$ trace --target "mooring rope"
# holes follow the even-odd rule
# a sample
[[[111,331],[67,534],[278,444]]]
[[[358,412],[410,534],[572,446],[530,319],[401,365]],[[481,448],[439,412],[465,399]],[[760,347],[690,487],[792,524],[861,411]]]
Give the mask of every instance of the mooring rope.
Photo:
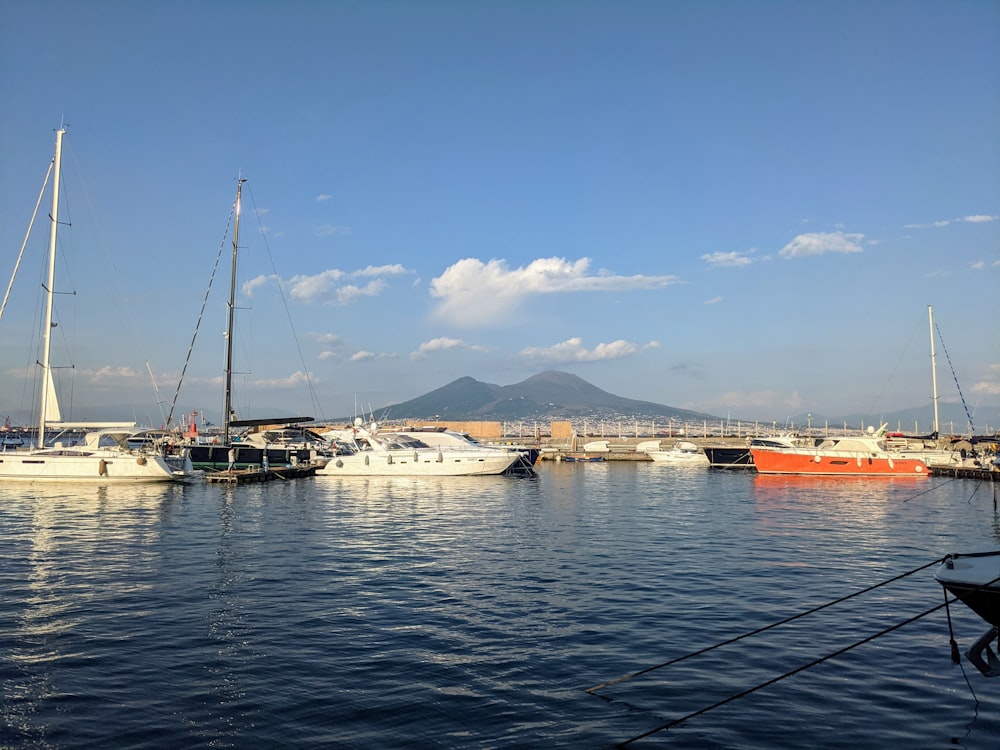
[[[679,725],[689,720],[732,702],[834,658],[912,623],[943,608],[947,611],[952,663],[962,666],[957,644],[953,636],[950,609],[950,604],[960,600],[959,596],[949,599],[947,591],[944,591],[944,602],[896,624],[888,627],[869,636],[771,679],[735,694],[708,706],[671,721],[621,742],[615,747],[622,747],[651,735]],[[873,586],[869,590],[906,576],[946,560],[947,556],[890,580]],[[1000,575],[990,581],[976,586],[970,593],[984,589],[1000,582]],[[685,656],[667,663],[675,663],[725,644],[723,643]],[[749,633],[724,643],[730,643],[753,634]],[[780,624],[773,625],[753,632],[760,632]],[[836,601],[842,601],[858,594],[853,594]],[[966,683],[973,689],[966,674]],[[804,613],[789,619],[794,619],[809,613]],[[973,690],[973,697],[978,705],[978,700]],[[627,678],[623,678],[608,684],[622,681]],[[830,605],[824,605],[813,612]],[[961,669],[965,675],[964,665]]]
[[[764,632],[807,616],[889,584],[943,562],[945,558],[940,558],[917,568],[866,588],[768,625],[660,664],[645,668],[587,689],[586,692],[592,694],[596,691],[609,686],[625,682],[658,669],[678,663],[685,660]]]
[[[783,674],[735,694],[713,704],[628,739],[618,744],[617,747],[623,747],[631,743],[670,728],[748,695],[845,653],[911,623],[947,606],[947,601],[923,612],[865,638],[812,661]]]

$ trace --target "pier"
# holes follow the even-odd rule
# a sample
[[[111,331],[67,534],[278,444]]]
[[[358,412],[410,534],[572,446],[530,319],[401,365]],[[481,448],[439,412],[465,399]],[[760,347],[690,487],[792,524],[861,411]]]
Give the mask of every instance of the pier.
[[[205,478],[206,482],[216,484],[233,484],[240,485],[258,483],[279,480],[286,480],[313,476],[320,465],[315,464],[301,465],[264,470],[260,468],[250,468],[230,471],[226,470],[206,473]]]
[[[988,468],[966,467],[959,467],[943,465],[931,465],[928,468],[932,476],[947,476],[955,478],[974,479],[981,481],[986,481],[995,482],[1000,481],[1000,471],[992,470]]]

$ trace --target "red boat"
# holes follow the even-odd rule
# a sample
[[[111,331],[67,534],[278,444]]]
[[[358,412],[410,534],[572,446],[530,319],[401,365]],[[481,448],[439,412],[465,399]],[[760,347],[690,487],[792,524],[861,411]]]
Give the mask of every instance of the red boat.
[[[813,446],[779,447],[763,447],[751,445],[750,449],[756,469],[763,474],[799,474],[890,477],[897,476],[928,476],[929,472],[924,460],[886,449],[884,427],[876,434],[828,438]]]

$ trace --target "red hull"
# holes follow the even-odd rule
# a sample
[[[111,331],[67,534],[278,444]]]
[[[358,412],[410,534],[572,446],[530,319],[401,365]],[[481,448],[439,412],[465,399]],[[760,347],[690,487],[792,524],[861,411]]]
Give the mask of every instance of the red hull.
[[[815,450],[772,450],[751,448],[753,461],[757,471],[763,474],[798,474],[889,477],[898,476],[929,476],[927,466],[919,459],[884,455]]]

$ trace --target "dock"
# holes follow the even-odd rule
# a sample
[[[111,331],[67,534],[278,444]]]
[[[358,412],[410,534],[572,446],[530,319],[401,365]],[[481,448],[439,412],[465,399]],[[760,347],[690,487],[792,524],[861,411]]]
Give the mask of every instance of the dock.
[[[255,468],[241,469],[230,471],[226,470],[206,473],[205,480],[209,483],[242,485],[279,480],[286,480],[314,476],[316,471],[320,466],[316,464],[302,464],[294,466],[268,469]]]
[[[960,467],[944,465],[930,465],[928,468],[932,476],[947,476],[955,478],[972,479],[983,481],[995,482],[1000,481],[1000,471],[977,467]]]

